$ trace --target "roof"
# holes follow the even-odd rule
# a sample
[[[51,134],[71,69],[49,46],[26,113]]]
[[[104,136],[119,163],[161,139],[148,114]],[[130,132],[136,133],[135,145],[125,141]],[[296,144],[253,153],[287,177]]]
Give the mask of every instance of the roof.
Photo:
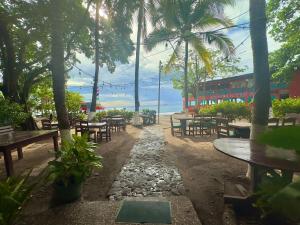
[[[243,79],[248,79],[253,78],[254,74],[255,73],[247,73],[249,74],[237,75],[239,76],[228,77],[220,79],[211,80],[206,82],[206,84],[211,84],[219,82],[227,82]]]

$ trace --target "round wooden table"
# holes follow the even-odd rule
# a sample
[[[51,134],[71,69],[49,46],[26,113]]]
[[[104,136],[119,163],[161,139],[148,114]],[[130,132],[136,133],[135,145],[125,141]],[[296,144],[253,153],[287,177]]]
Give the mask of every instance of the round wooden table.
[[[300,154],[298,154],[293,150],[281,149],[265,145],[259,144],[254,141],[248,139],[228,138],[220,138],[222,139],[217,139],[213,142],[215,149],[229,156],[248,163],[254,167],[259,166],[271,169],[278,169],[283,171],[294,172],[300,172]],[[252,180],[252,185],[255,190],[259,182],[258,178],[254,173],[251,178]]]

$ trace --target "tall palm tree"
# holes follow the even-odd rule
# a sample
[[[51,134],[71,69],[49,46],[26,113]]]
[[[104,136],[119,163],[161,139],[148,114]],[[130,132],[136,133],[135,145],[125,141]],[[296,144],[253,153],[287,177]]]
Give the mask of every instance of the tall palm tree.
[[[130,11],[131,13],[131,17],[137,13],[137,35],[136,39],[135,70],[135,111],[138,112],[139,110],[140,105],[139,98],[139,74],[140,54],[140,50],[141,42],[142,38],[145,38],[147,34],[147,19],[148,17],[149,19],[153,12],[152,11],[157,0],[119,0],[119,8]]]
[[[145,41],[147,50],[151,50],[160,43],[170,42],[174,51],[169,60],[167,67],[173,63],[180,53],[180,49],[184,44],[184,86],[185,106],[186,110],[188,106],[188,66],[189,50],[190,46],[193,48],[203,62],[208,73],[212,73],[211,60],[210,54],[205,44],[211,44],[215,46],[227,55],[233,52],[233,44],[229,38],[221,32],[216,30],[214,32],[212,27],[218,26],[220,25],[225,27],[231,25],[231,21],[221,15],[220,11],[224,6],[235,3],[233,0],[204,0],[200,1],[188,0],[177,0],[169,1],[161,0],[158,5],[156,15],[153,16],[153,24],[155,27],[154,31],[149,34]],[[172,42],[176,44],[174,48]],[[210,28],[212,31],[206,31]]]
[[[65,100],[65,80],[64,51],[63,28],[63,10],[65,2],[62,0],[50,0],[51,14],[51,19],[50,17],[51,25],[51,66],[53,87],[54,99],[58,122],[62,140],[70,140],[71,138],[70,127],[66,105]]]
[[[252,116],[252,120],[251,139],[256,139],[257,135],[264,131],[267,124],[269,113],[269,107],[271,106],[270,87],[270,78],[268,58],[268,49],[266,29],[266,0],[250,0],[250,31],[252,44],[253,56],[253,60],[255,79],[255,89],[254,104]]]
[[[100,30],[99,26],[100,26],[99,22],[100,12],[100,8],[102,1],[103,0],[96,0],[96,7],[95,26],[94,36],[95,40],[95,74],[93,87],[92,100],[90,110],[90,119],[91,119],[95,116],[93,115],[96,111],[97,92],[98,86],[99,71],[100,63],[100,55],[99,36],[99,30]]]

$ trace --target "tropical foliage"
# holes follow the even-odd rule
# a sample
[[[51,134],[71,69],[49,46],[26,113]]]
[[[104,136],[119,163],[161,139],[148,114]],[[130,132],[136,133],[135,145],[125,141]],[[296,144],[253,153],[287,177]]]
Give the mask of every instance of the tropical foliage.
[[[29,100],[33,90],[33,86],[41,82],[42,80],[55,74],[55,78],[53,83],[56,94],[52,96],[60,102],[56,104],[59,114],[65,106],[64,102],[65,98],[64,90],[67,74],[73,67],[74,63],[81,63],[78,59],[79,54],[93,60],[94,43],[96,43],[90,33],[94,31],[95,22],[91,8],[93,1],[75,0],[69,0],[55,1],[51,0],[43,1],[5,1],[0,2],[0,50],[1,54],[0,67],[0,72],[3,81],[0,88],[5,98],[17,103],[24,105],[24,112],[29,113],[33,111],[30,107]],[[108,18],[101,18],[101,25],[99,29],[99,37],[98,41],[101,51],[99,58],[99,66],[106,64],[109,71],[113,72],[116,66],[116,62],[126,63],[128,56],[132,54],[134,48],[129,36],[131,32],[130,23],[126,17],[123,18],[114,13],[116,8],[115,1],[108,1],[101,6],[106,7],[108,3],[111,10],[107,10]],[[65,109],[62,117],[68,116]],[[33,129],[32,125],[27,127]],[[53,60],[60,56],[58,60]],[[59,64],[59,70],[56,68]],[[59,20],[63,17],[63,21]]]
[[[4,98],[0,96],[0,103],[1,107],[0,114],[0,126],[3,125],[11,125],[14,127],[19,127],[26,119],[29,115],[28,114],[24,112],[24,106],[18,104],[10,101],[11,100],[4,99]]]
[[[264,176],[258,190],[255,194],[256,200],[254,206],[260,209],[263,217],[270,216],[274,220],[278,220],[279,224],[284,224],[291,222],[299,222],[300,218],[300,212],[299,210],[300,206],[299,202],[300,192],[300,181],[298,180],[295,182],[290,183],[290,180],[286,176],[282,176],[277,173],[273,171],[268,171],[268,175]]]
[[[291,126],[287,127],[281,127],[264,133],[258,138],[261,143],[276,147],[286,149],[292,149],[300,153],[300,141],[299,137],[300,131],[300,127],[298,126]]]
[[[274,116],[277,117],[281,118],[285,116],[286,114],[291,113],[296,113],[300,114],[300,98],[286,98],[288,99],[279,100],[277,99],[273,100],[272,104],[272,108]]]
[[[10,177],[5,180],[0,182],[0,225],[12,225],[16,223],[19,218],[21,210],[26,201],[30,198],[30,193],[34,185],[28,185],[28,179],[29,175],[23,177]]]
[[[234,1],[228,0],[195,1],[191,0],[185,1],[181,0],[173,1],[171,5],[169,1],[160,1],[153,16],[152,20],[154,27],[154,31],[150,33],[145,42],[148,50],[152,49],[161,43],[168,43],[173,47],[174,51],[167,64],[167,68],[172,64],[181,53],[182,44],[184,47],[184,82],[185,86],[184,90],[186,103],[186,108],[188,103],[188,80],[187,76],[188,72],[189,45],[191,45],[194,50],[202,61],[208,73],[212,73],[212,64],[211,55],[205,44],[213,45],[220,50],[227,56],[233,52],[234,48],[230,39],[223,33],[217,30],[207,31],[208,27],[221,25],[222,27],[226,27],[232,24],[229,19],[220,14],[220,8],[233,4]]]
[[[300,69],[300,45],[299,41],[300,37],[300,31],[299,8],[299,2],[292,0],[272,0],[268,2],[267,12],[268,14],[268,22],[271,28],[270,33],[274,39],[282,44],[280,48],[270,54],[270,66],[273,77],[278,79],[282,79],[287,81],[291,78],[295,71]]]
[[[209,75],[201,62],[200,63],[197,56],[191,50],[189,53],[191,59],[188,65],[188,72],[187,76],[188,84],[188,92],[197,100],[199,96],[201,91],[203,91],[201,95],[205,95],[205,81],[214,79],[217,76],[225,77],[235,75],[245,71],[245,69],[236,65],[240,62],[240,58],[233,56],[224,58],[220,51],[211,51],[211,56],[213,60],[212,65],[213,72]],[[172,80],[173,82],[173,86],[175,89],[184,90],[184,77],[180,76],[179,77],[175,76]],[[175,62],[170,65],[172,69],[176,71],[180,71],[183,69],[184,61],[183,57],[178,57]]]

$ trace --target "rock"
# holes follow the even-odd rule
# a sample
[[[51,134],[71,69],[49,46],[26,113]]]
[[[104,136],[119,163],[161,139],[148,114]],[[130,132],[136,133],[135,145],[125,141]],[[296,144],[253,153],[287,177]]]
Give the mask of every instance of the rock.
[[[165,142],[163,133],[161,128],[157,127],[148,127],[143,129],[140,138],[136,143],[132,149],[130,155],[131,158],[123,168],[113,184],[111,190],[109,191],[110,199],[120,200],[127,196],[135,196],[139,197],[146,196],[179,195],[184,192],[184,189],[181,177],[177,168],[173,166],[174,162],[166,164],[162,159],[165,153]]]

